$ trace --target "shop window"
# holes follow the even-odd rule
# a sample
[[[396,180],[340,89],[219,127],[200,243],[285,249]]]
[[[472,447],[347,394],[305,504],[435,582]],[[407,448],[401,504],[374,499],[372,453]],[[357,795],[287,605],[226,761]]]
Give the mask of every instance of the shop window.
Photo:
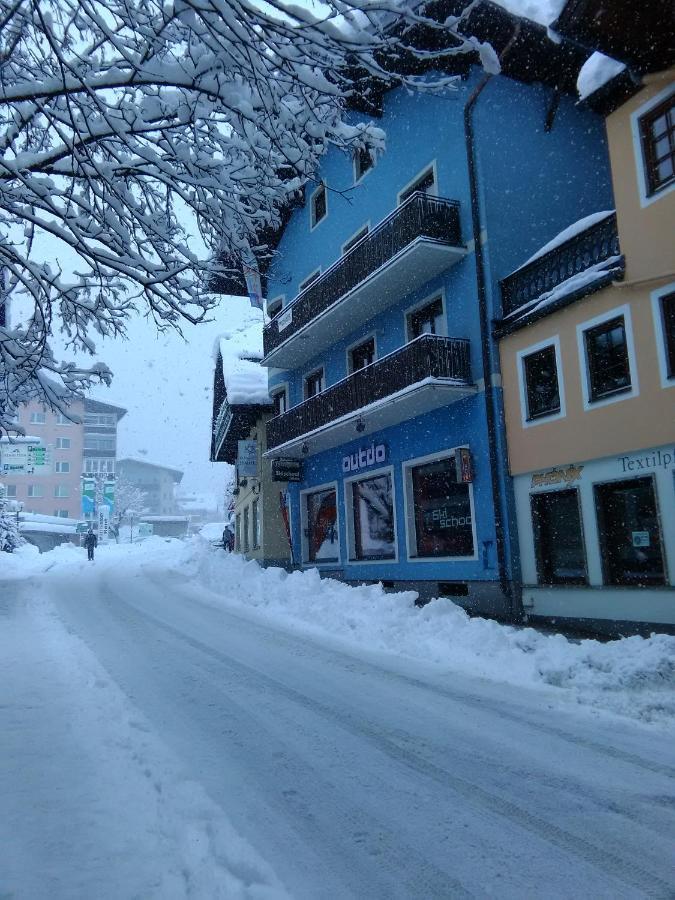
[[[589,400],[593,402],[631,389],[631,377],[624,316],[618,316],[589,329],[584,332],[584,337],[588,370]]]
[[[367,366],[374,362],[375,358],[375,339],[372,337],[353,348],[349,350],[349,369],[351,373]]]
[[[325,185],[321,184],[312,194],[310,203],[311,207],[311,228],[315,227],[327,216],[327,193]]]
[[[382,560],[395,558],[395,518],[392,476],[388,473],[350,482],[354,533],[354,558],[360,560]]]
[[[434,167],[430,166],[407,187],[399,194],[399,205],[403,204],[413,193],[420,192],[430,194],[435,194],[436,190],[436,183]]]
[[[541,349],[524,357],[522,361],[524,374],[527,411],[527,419],[530,420],[560,412],[560,399],[555,347],[553,345]]]
[[[242,536],[242,543],[243,551],[246,552],[249,550],[249,543],[250,539],[249,534],[249,507],[245,506],[243,513]]]
[[[363,176],[363,175],[373,167],[373,160],[370,151],[359,147],[354,154],[354,179],[357,183]]]
[[[648,196],[654,195],[675,182],[675,92],[664,101],[639,119],[639,128],[642,147]]]
[[[444,321],[442,297],[439,297],[431,302],[415,310],[408,314],[408,327],[409,341],[423,334],[431,334],[438,335],[444,333],[443,319]]]
[[[538,579],[540,584],[586,584],[586,563],[579,498],[577,489],[570,489],[536,494],[531,495],[531,509]]]
[[[656,505],[653,477],[647,477],[594,485],[594,491],[601,555],[603,562],[605,583],[612,585],[649,586],[665,584],[665,579],[661,535]]]
[[[260,525],[259,508],[259,500],[254,500],[252,506],[252,527],[253,549],[259,549],[261,545]]]
[[[324,372],[322,368],[305,377],[304,386],[304,391],[305,399],[309,399],[321,393],[324,389]]]
[[[361,240],[369,233],[369,226],[365,225],[342,246],[342,253],[343,255],[347,253]]]
[[[288,408],[287,391],[285,387],[283,389],[275,391],[271,394],[274,407],[274,415],[277,416],[284,414]]]
[[[328,562],[339,562],[339,550],[337,520],[336,492],[334,488],[329,488],[306,494],[305,498],[306,520],[307,558],[309,562],[323,563]]]
[[[665,350],[666,371],[668,379],[675,378],[675,292],[674,292],[660,298],[663,338]]]
[[[475,554],[473,534],[473,512],[470,485],[457,481],[455,458],[452,456],[410,468],[413,506],[415,541],[413,555],[420,558],[449,557],[469,557]]]

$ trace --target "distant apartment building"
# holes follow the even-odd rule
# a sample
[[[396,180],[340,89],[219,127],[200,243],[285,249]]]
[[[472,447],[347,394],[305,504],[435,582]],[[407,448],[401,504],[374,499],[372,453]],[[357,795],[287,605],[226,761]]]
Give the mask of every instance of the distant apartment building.
[[[178,510],[174,492],[174,486],[180,483],[183,477],[182,471],[169,467],[131,458],[124,458],[117,461],[117,475],[124,478],[147,495],[146,510],[149,515],[174,515]]]
[[[86,398],[84,402],[84,432],[82,473],[87,474],[103,474],[114,475],[116,458],[117,442],[117,427],[120,420],[126,413],[126,409],[96,400]]]

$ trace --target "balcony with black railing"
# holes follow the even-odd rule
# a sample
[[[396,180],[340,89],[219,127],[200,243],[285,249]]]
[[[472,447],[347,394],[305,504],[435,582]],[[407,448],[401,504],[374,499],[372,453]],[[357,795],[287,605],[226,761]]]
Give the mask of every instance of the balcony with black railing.
[[[470,374],[470,346],[468,340],[424,334],[397,350],[346,377],[317,395],[266,422],[268,456],[301,458],[305,455],[319,452],[451,403],[475,393]]]
[[[282,310],[264,329],[264,365],[290,369],[299,365],[401,298],[451,266],[466,254],[461,237],[459,202],[416,192],[374,228]]]
[[[618,266],[622,266],[615,212],[611,213],[549,251],[521,267],[501,281],[502,305],[505,319],[520,309],[525,314],[530,304],[557,288],[570,279],[595,267],[602,270],[604,264],[616,259]]]

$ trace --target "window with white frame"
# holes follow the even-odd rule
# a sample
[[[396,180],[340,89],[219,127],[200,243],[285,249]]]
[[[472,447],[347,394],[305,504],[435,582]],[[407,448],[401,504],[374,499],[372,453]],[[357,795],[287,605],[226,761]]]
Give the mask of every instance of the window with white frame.
[[[116,415],[97,413],[87,413],[84,417],[84,424],[94,426],[114,426],[116,423]]]
[[[70,494],[69,486],[67,485],[61,484],[54,487],[54,497],[59,498],[68,498]]]
[[[553,415],[561,411],[561,407],[556,348],[554,344],[549,344],[521,357],[522,375],[527,421]]]
[[[354,153],[353,159],[354,161],[354,181],[357,182],[373,167],[374,163],[373,158],[370,151],[363,148],[359,148]]]
[[[71,449],[71,440],[72,439],[68,438],[58,437],[55,444],[56,449]]]
[[[288,409],[288,394],[286,386],[279,388],[275,388],[271,389],[270,394],[274,407],[274,415],[276,416],[284,414]]]
[[[30,417],[30,424],[46,424],[46,412],[31,412]]]
[[[350,559],[364,561],[390,560],[396,558],[395,511],[392,471],[376,473],[346,482],[347,505],[350,516]]]
[[[376,350],[375,345],[375,339],[372,335],[364,341],[350,348],[348,352],[348,364],[349,372],[352,373],[374,363]]]
[[[675,182],[675,90],[668,97],[650,109],[639,118],[639,133],[644,164],[645,182],[648,196],[656,195]]]
[[[617,315],[584,330],[583,334],[589,402],[594,402],[632,390],[630,363],[625,319],[623,315]]]
[[[57,424],[64,425],[68,426],[73,424],[67,416],[62,413],[58,413],[56,417]]]
[[[70,462],[61,461],[57,461],[55,464],[55,472],[64,474],[70,472]]]
[[[305,518],[305,545],[304,561],[316,563],[330,563],[339,561],[339,546],[337,512],[337,496],[335,487],[328,487],[305,493],[303,499]]]
[[[313,193],[310,200],[311,218],[311,229],[315,228],[327,215],[327,190],[325,184],[320,184]]]
[[[113,436],[109,436],[98,434],[84,434],[84,450],[102,450],[115,451],[115,439]]]
[[[473,498],[471,485],[458,480],[454,453],[443,457],[411,462],[405,466],[408,509],[408,532],[409,554],[413,559],[475,557]]]
[[[13,484],[6,484],[5,487],[5,497],[9,499],[12,498],[16,498],[17,494],[17,485]]]
[[[412,194],[419,192],[432,195],[436,195],[436,178],[434,165],[432,164],[416,177],[404,190],[399,193],[398,199],[399,205],[403,204]]]
[[[317,395],[323,391],[325,387],[324,369],[320,368],[305,376],[304,383],[304,396],[306,400]]]
[[[671,286],[664,291],[657,291],[652,294],[654,306],[654,312],[658,355],[660,363],[663,384],[675,384],[675,291]]]
[[[411,340],[423,334],[445,335],[445,321],[443,299],[441,295],[407,313],[407,323],[408,339]]]
[[[29,484],[27,490],[27,496],[30,498],[40,498],[44,497],[44,490],[42,485],[38,484]]]
[[[114,474],[115,468],[115,459],[97,458],[92,458],[88,457],[84,459],[84,472],[88,474],[93,473]]]
[[[586,584],[586,562],[579,491],[575,488],[561,490],[540,492],[531,495],[530,500],[538,583],[543,584]]]
[[[57,509],[53,512],[55,517],[68,518],[69,516],[69,511],[66,509]]]

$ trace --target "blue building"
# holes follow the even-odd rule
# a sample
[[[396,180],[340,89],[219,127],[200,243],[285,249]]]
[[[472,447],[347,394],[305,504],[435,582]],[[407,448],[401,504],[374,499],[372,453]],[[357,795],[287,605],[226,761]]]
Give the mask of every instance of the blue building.
[[[478,9],[483,35],[503,54],[501,75],[487,76],[474,60],[450,56],[445,62],[462,74],[456,90],[434,95],[395,88],[383,93],[377,123],[386,130],[388,151],[375,161],[361,151],[353,159],[334,149],[325,157],[316,183],[307,187],[304,206],[293,210],[280,236],[267,290],[271,320],[264,333],[264,360],[277,415],[267,423],[267,457],[300,461],[300,481],[290,486],[290,517],[295,561],[351,582],[383,581],[385,587],[417,589],[422,599],[445,594],[472,611],[508,617],[519,617],[519,574],[504,435],[498,355],[492,336],[493,322],[501,317],[499,281],[564,226],[595,210],[613,208],[603,118],[575,105],[575,77],[587,54],[568,44],[551,42],[544,29],[483,2]]]

